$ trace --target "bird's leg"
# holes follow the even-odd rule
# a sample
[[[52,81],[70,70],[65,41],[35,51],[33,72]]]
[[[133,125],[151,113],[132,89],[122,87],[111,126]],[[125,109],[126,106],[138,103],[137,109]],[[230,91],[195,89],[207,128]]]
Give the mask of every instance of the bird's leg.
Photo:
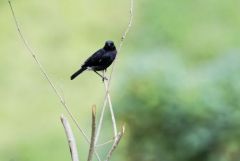
[[[95,73],[101,77],[103,81],[105,80],[109,80],[108,79],[97,72],[98,71],[93,70]]]
[[[106,73],[106,69],[102,71],[103,75],[103,76],[105,79],[106,80],[108,80],[106,76],[105,77]],[[102,80],[104,81],[104,79]]]

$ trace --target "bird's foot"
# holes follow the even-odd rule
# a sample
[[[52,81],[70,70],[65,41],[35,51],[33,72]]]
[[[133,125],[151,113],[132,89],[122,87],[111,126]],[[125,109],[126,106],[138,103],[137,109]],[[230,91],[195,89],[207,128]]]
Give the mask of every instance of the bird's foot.
[[[106,77],[102,77],[102,78],[103,83],[106,79],[107,82],[108,78]]]

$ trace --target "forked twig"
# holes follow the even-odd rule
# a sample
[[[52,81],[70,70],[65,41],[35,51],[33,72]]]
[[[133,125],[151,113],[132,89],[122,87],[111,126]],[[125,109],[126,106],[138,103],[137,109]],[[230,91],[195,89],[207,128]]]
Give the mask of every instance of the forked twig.
[[[17,30],[21,40],[29,53],[33,58],[35,62],[39,68],[44,77],[45,78],[60,101],[62,105],[74,123],[77,127],[79,131],[83,134],[84,138],[90,145],[88,160],[89,161],[91,161],[93,153],[94,153],[99,161],[101,161],[99,156],[95,150],[95,147],[97,143],[99,137],[105,110],[108,101],[112,120],[114,136],[114,142],[111,148],[108,153],[106,160],[107,161],[111,158],[112,154],[115,150],[119,143],[124,133],[125,127],[123,126],[121,131],[118,133],[117,131],[115,118],[113,109],[111,99],[109,92],[110,85],[112,76],[116,62],[115,60],[113,63],[112,68],[110,74],[109,81],[104,81],[105,90],[105,94],[103,106],[101,110],[101,113],[98,126],[97,128],[97,132],[95,132],[96,130],[96,108],[93,108],[92,115],[92,131],[91,142],[89,139],[86,134],[82,129],[73,115],[69,109],[69,108],[64,98],[57,89],[55,85],[40,62],[35,53],[31,48],[30,46],[24,37],[20,28],[14,11],[10,0],[8,0],[8,1]],[[76,143],[69,124],[66,119],[62,116],[61,119],[69,141],[69,145],[71,153],[72,159],[74,161],[78,161],[78,157]],[[133,15],[133,0],[131,0],[130,12],[130,16],[128,25],[126,29],[122,35],[119,46],[117,56],[118,56],[121,50],[124,40],[126,37],[132,25]],[[110,141],[106,143],[106,144],[110,142]]]
[[[88,157],[88,161],[92,161],[93,154],[95,149],[95,144],[96,128],[96,107],[95,104],[92,108],[92,126],[91,139],[89,151]]]
[[[110,109],[112,120],[114,132],[115,142],[116,140],[117,130],[116,125],[115,118],[112,105],[110,96],[109,92],[111,79],[112,79],[112,76],[116,62],[116,59],[113,63],[110,74],[109,80],[107,81],[108,82],[104,81],[105,89],[105,94],[103,106],[101,110],[102,110],[97,129],[96,140],[95,142],[97,143],[99,136],[102,124],[102,122],[104,115],[105,109],[108,101],[110,107],[109,107]],[[133,17],[133,12],[134,0],[129,0],[131,1],[130,8],[130,15],[128,25],[126,29],[123,33],[121,38],[118,50],[117,58],[120,52],[124,41],[132,25]]]
[[[96,135],[95,144],[96,145],[100,135],[100,132],[102,128],[102,124],[105,111],[107,102],[107,99],[104,98],[104,101],[103,106],[101,110],[100,118],[98,123]]]
[[[102,109],[99,121],[97,131],[95,145],[96,145],[99,138],[100,132],[102,128],[102,123],[106,107],[108,101],[109,104],[111,116],[113,126],[114,140],[117,135],[117,131],[116,122],[114,114],[112,105],[110,95],[108,91],[107,90],[107,80],[103,80],[104,86],[105,86],[106,94],[104,99],[104,103]],[[106,74],[103,70],[103,75],[105,78],[105,74]]]
[[[109,81],[105,80],[104,81],[105,90],[107,94],[107,99],[109,106],[111,116],[113,127],[114,139],[117,135],[117,128],[116,121],[114,113],[112,104],[110,95],[107,86],[108,88],[108,82]],[[105,72],[103,72],[104,74],[105,76]]]
[[[125,129],[125,125],[123,125],[121,130],[116,137],[116,139],[113,144],[111,148],[108,153],[105,161],[109,161],[113,153],[116,149],[119,144],[119,142],[120,142],[123,135],[124,135]]]
[[[62,115],[61,117],[61,121],[63,125],[68,141],[68,143],[71,155],[72,161],[79,161],[78,152],[75,138],[74,136],[70,125],[66,118]]]

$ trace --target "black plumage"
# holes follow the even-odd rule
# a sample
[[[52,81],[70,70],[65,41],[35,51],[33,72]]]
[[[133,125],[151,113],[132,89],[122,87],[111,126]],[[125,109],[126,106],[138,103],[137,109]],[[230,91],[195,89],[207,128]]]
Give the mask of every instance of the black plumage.
[[[115,59],[117,52],[116,48],[113,41],[106,41],[104,47],[95,52],[94,54],[87,59],[78,71],[74,73],[71,77],[71,81],[84,71],[88,69],[92,70],[104,79],[107,79],[100,74],[96,71],[102,71],[107,69],[112,63]]]

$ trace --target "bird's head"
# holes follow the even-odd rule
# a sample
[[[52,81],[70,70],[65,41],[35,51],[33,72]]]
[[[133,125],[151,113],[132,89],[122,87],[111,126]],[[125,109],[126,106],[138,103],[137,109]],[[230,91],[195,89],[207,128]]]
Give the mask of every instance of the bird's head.
[[[113,50],[116,50],[116,48],[113,41],[112,41],[109,40],[105,42],[104,49],[107,50],[111,50],[109,51]]]

